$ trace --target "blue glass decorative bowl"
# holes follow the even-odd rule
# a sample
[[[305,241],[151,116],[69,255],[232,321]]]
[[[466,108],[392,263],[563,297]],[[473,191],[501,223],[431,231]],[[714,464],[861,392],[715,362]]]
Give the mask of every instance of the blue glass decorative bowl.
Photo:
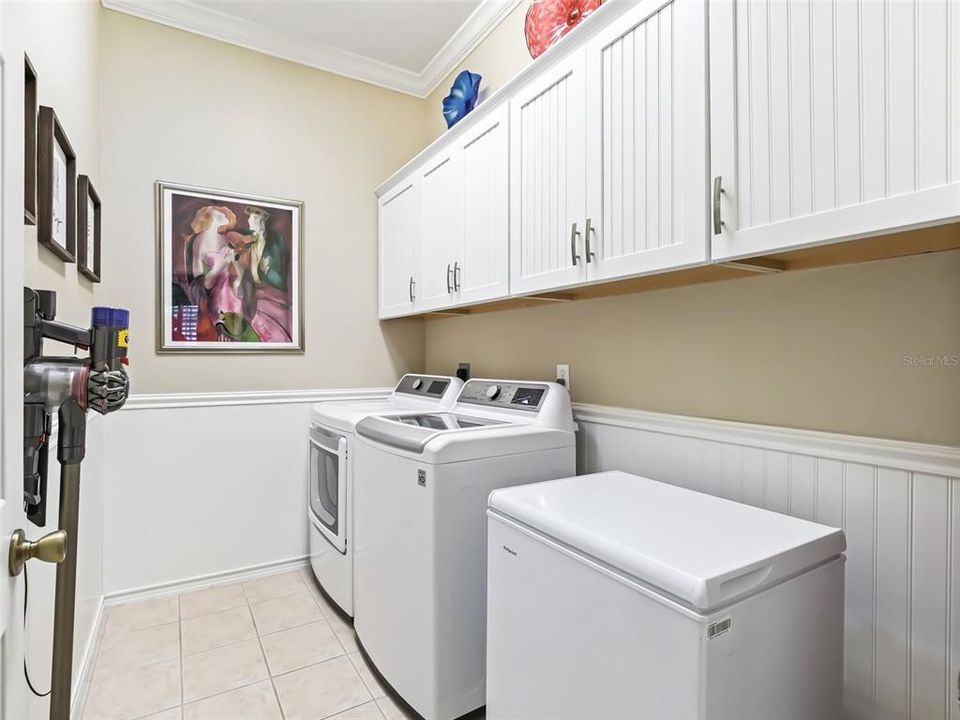
[[[448,129],[454,125],[471,111],[476,106],[481,79],[481,75],[464,70],[456,77],[449,95],[442,100],[443,114]]]

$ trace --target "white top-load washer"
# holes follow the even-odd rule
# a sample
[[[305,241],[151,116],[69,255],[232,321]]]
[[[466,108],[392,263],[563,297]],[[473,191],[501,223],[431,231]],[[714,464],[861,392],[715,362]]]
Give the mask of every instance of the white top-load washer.
[[[429,720],[451,720],[485,704],[485,622],[486,504],[489,493],[497,488],[567,476],[575,472],[575,429],[567,389],[555,383],[471,379],[465,384],[454,407],[446,412],[367,417],[357,425],[357,541],[355,562],[356,632],[364,649],[385,679],[416,711]]]
[[[309,434],[309,494],[308,523],[311,566],[318,581],[325,591],[347,615],[353,616],[353,485],[352,458],[356,423],[368,415],[395,413],[399,411],[429,411],[452,407],[463,384],[459,378],[409,374],[402,377],[388,398],[321,402],[314,406]]]
[[[488,556],[487,717],[493,720],[621,720],[778,718],[799,720],[840,718],[843,646],[844,536],[842,530],[621,472],[606,472],[496,491],[490,495]]]

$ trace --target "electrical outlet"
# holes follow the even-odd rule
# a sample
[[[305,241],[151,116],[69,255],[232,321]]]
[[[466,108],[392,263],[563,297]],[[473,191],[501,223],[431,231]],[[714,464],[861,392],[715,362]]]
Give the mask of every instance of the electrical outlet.
[[[568,364],[558,364],[556,368],[556,375],[557,381],[566,386],[569,392],[571,386],[570,383],[570,368]]]

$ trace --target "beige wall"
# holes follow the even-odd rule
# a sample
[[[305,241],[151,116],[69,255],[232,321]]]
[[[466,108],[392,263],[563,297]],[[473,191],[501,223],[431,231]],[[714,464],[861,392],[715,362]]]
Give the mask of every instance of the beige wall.
[[[102,12],[99,2],[48,3],[33,2],[24,4],[25,48],[38,74],[38,104],[53,107],[77,156],[77,172],[90,176],[95,187],[102,187],[99,125],[100,121],[100,20]],[[24,249],[24,283],[37,288],[57,290],[58,294],[58,318],[86,325],[89,319],[89,308],[99,294],[97,286],[79,274],[75,263],[67,264],[36,242],[36,226],[25,226]]]
[[[430,140],[440,136],[447,129],[442,114],[442,99],[446,97],[457,74],[465,68],[482,75],[480,98],[482,102],[522,70],[532,60],[525,44],[523,29],[526,12],[529,2],[524,0],[502,20],[498,26],[466,57],[451,74],[441,81],[425,101],[429,110],[428,125]]]
[[[954,358],[952,367],[914,367],[908,357],[960,356],[960,250],[842,267],[744,279],[566,304],[428,321],[426,333],[427,371],[450,372],[460,360],[472,362],[474,376],[501,376],[542,379],[552,377],[557,363],[570,363],[573,400],[690,415],[906,440],[960,445],[960,371]]]
[[[394,383],[398,373],[423,366],[423,326],[417,320],[381,325],[377,320],[377,239],[374,188],[427,142],[423,102],[407,96],[106,10],[102,32],[102,101],[104,246],[102,299],[131,306],[132,316],[131,372],[137,393],[216,391],[385,385]],[[161,180],[304,201],[305,355],[294,356],[158,355],[155,351],[156,292],[154,182]]]

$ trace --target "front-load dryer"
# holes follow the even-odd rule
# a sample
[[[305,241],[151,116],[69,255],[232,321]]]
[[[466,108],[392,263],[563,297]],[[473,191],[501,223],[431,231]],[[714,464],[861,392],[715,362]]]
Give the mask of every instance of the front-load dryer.
[[[356,487],[355,630],[366,653],[390,685],[426,720],[452,720],[485,704],[485,626],[486,500],[493,489],[568,476],[575,472],[575,434],[568,392],[563,386],[552,383],[470,380],[463,386],[455,407],[443,412],[400,413],[368,417],[358,423],[354,471],[361,480]]]
[[[343,612],[352,617],[354,613],[353,502],[354,487],[353,468],[354,436],[356,425],[362,418],[374,414],[388,414],[402,411],[429,412],[452,407],[463,384],[459,378],[409,374],[402,377],[388,398],[321,402],[314,406],[309,434],[309,495],[308,520],[310,559],[312,569],[321,587]]]

